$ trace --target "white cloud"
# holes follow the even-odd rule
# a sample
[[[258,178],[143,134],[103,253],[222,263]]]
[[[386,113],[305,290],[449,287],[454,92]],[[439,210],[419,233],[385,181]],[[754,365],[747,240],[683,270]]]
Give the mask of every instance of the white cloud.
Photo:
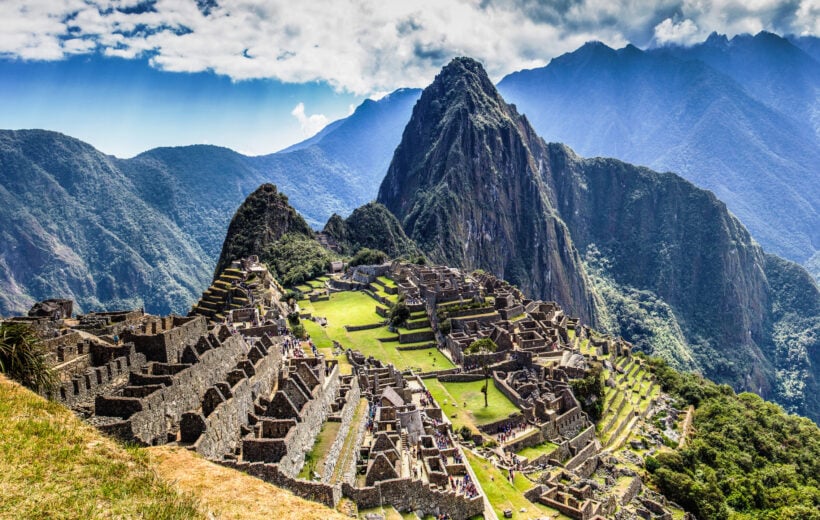
[[[330,120],[323,114],[318,114],[306,115],[304,103],[300,102],[294,108],[291,113],[298,121],[304,137],[309,137],[314,135],[326,126]]]
[[[518,69],[539,66],[593,38],[616,47],[631,41],[639,46],[657,42],[688,43],[714,30],[728,35],[765,29],[781,33],[820,34],[820,6],[818,0],[632,0],[624,3],[607,0],[568,0],[556,3],[533,0],[317,0],[306,2],[287,2],[283,0],[219,0],[205,15],[193,0],[157,0],[152,4],[135,0],[28,0],[24,2],[0,1],[0,56],[47,61],[98,49],[107,55],[129,58],[146,55],[154,66],[167,70],[191,72],[209,70],[238,79],[273,78],[286,82],[324,81],[338,89],[369,96],[403,87],[421,87],[429,83],[440,67],[456,55],[468,55],[482,61],[493,79]]]
[[[701,32],[695,23],[689,19],[685,19],[677,23],[673,22],[671,18],[667,18],[653,28],[656,41],[661,44],[673,43],[686,45],[694,43],[702,39]]]

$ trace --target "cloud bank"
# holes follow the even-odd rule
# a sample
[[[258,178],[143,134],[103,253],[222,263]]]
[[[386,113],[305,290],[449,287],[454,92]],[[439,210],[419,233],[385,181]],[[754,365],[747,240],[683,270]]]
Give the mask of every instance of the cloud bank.
[[[392,0],[315,0],[300,2],[265,0],[28,0],[0,2],[0,57],[30,60],[58,60],[72,55],[96,52],[124,58],[149,57],[152,65],[163,70],[193,72],[209,70],[236,80],[270,78],[289,83],[324,81],[339,90],[364,95],[406,87],[420,87],[429,83],[441,66],[454,56],[467,55],[481,60],[495,80],[514,70],[544,65],[553,57],[572,50],[589,40],[599,40],[615,47],[630,42],[642,46],[697,42],[714,30],[729,35],[766,30],[784,34],[820,35],[820,0],[631,0],[625,3],[600,0],[419,0],[412,2]]]

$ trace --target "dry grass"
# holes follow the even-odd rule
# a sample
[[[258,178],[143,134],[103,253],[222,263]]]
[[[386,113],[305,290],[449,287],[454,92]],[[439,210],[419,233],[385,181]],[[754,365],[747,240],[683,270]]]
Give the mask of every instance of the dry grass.
[[[206,517],[195,498],[178,491],[158,478],[147,459],[145,451],[135,448],[126,448],[100,434],[97,430],[81,421],[63,406],[46,400],[0,375],[0,519],[152,518],[161,519],[185,519]]]
[[[238,471],[212,463],[185,449],[164,446],[147,449],[149,456],[163,479],[174,483],[176,487],[199,498],[208,509],[219,519],[251,520],[287,519],[312,520],[342,520],[348,517],[320,504],[302,499],[289,492]]]

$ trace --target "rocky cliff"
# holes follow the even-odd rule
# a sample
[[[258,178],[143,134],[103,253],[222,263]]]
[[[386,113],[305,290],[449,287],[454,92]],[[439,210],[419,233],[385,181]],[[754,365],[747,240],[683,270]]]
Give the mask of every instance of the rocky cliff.
[[[342,219],[339,215],[335,214],[329,219],[323,231],[327,235],[335,240],[342,253],[352,255],[362,248],[366,248],[384,251],[390,258],[407,257],[416,257],[421,253],[417,246],[405,233],[399,221],[383,204],[372,202],[354,210],[347,219]]]
[[[484,268],[510,281],[536,297],[557,300],[572,314],[581,316],[587,323],[596,322],[596,304],[579,255],[566,227],[557,213],[545,183],[544,161],[547,149],[523,117],[503,101],[479,63],[467,58],[459,58],[452,61],[423,92],[414,110],[379,191],[378,200],[398,217],[408,235],[436,262],[468,268]]]

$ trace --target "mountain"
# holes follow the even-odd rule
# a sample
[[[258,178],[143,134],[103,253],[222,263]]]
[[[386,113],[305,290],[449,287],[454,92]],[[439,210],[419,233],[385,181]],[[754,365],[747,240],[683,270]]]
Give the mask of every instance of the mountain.
[[[563,144],[546,144],[512,106],[505,103],[476,61],[460,58],[447,65],[420,97],[377,198],[400,219],[407,233],[434,260],[470,268],[484,268],[512,280],[536,298],[554,299],[585,319],[636,342],[639,348],[654,352],[678,367],[698,370],[719,381],[772,397],[793,410],[820,419],[816,398],[820,368],[820,292],[811,277],[798,265],[767,255],[716,196],[671,173],[659,173],[612,159],[583,159]]]
[[[423,92],[403,135],[379,192],[378,200],[397,216],[408,234],[434,262],[472,269],[487,269],[519,286],[526,292],[540,298],[556,299],[574,315],[581,316],[588,323],[595,323],[597,311],[579,255],[564,224],[557,215],[542,178],[546,148],[526,121],[501,98],[479,63],[467,58],[458,58],[447,65]]]
[[[313,138],[279,153],[251,158],[222,147],[200,145],[154,149],[127,160],[104,155],[87,144],[53,131],[0,131],[0,194],[3,243],[0,247],[0,316],[25,312],[34,301],[57,296],[75,299],[79,311],[145,306],[147,311],[160,314],[185,313],[211,279],[231,216],[244,199],[260,185],[271,182],[290,195],[290,202],[317,228],[334,213],[348,215],[353,209],[373,199],[419,91],[403,89],[376,101],[366,100],[350,117],[333,123]]]
[[[234,260],[263,252],[268,247],[288,233],[300,235],[313,239],[313,232],[302,217],[290,204],[287,195],[277,192],[277,187],[271,184],[264,184],[246,198],[237,210],[230,223],[215,272],[215,278]]]
[[[786,38],[793,43],[793,44],[801,49],[817,61],[820,62],[820,38],[813,36],[804,36],[790,35]]]
[[[0,131],[0,230],[0,315],[15,312],[25,312],[35,300],[50,297],[72,297],[80,310],[145,306],[158,312],[184,308],[208,281],[210,268],[202,249],[172,219],[139,196],[140,189],[119,167],[119,161],[75,139],[49,131]]]
[[[769,32],[762,31],[756,35],[742,34],[729,39],[725,36],[714,33],[702,43],[690,46],[671,46],[651,51],[661,56],[673,56],[686,61],[697,60],[732,79],[754,98],[796,122],[809,128],[815,133],[815,138],[820,137],[820,62],[787,39]]]
[[[352,255],[362,248],[366,248],[383,251],[391,258],[406,257],[416,257],[421,254],[417,246],[405,233],[399,221],[384,205],[375,202],[371,202],[354,210],[347,219],[343,219],[337,214],[332,215],[322,232],[332,238],[343,253]]]
[[[730,41],[715,36],[703,44],[690,49],[658,49],[643,51],[629,45],[617,51],[595,41],[551,61],[547,67],[514,73],[502,79],[497,88],[528,117],[539,134],[546,139],[567,143],[584,156],[609,156],[657,169],[674,171],[699,186],[713,191],[768,250],[804,264],[820,249],[820,179],[815,165],[820,164],[820,147],[815,131],[817,118],[793,116],[798,107],[812,106],[817,109],[817,63],[787,41],[768,33],[752,37],[737,37]]]

